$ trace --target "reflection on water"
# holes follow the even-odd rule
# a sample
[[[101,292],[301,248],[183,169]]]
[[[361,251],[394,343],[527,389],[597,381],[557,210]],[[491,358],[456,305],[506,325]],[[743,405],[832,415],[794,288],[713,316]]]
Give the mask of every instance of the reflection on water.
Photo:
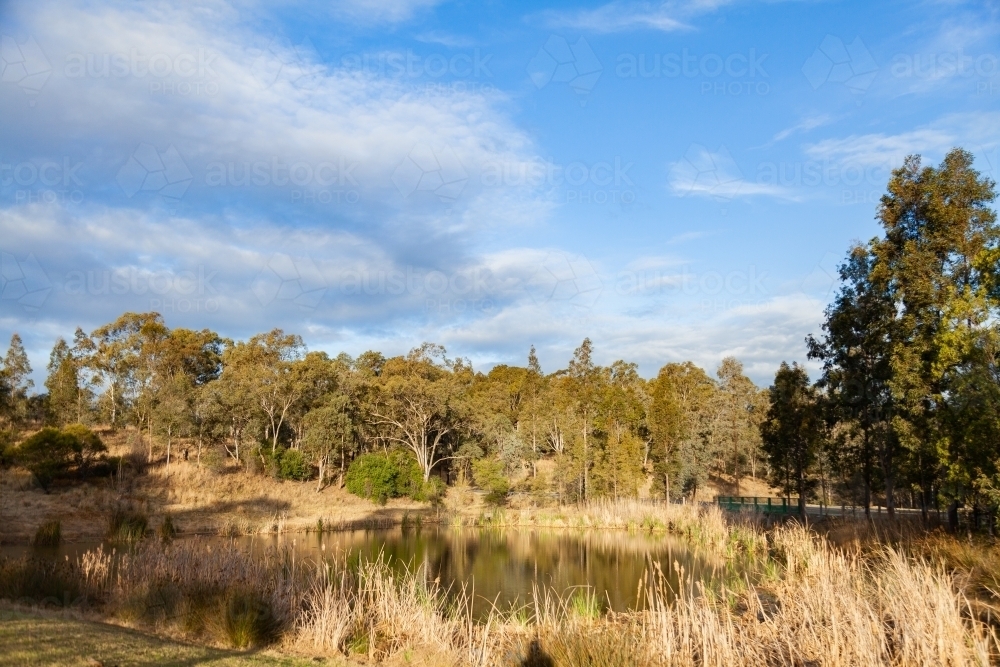
[[[312,559],[347,554],[349,563],[383,557],[395,567],[416,571],[453,593],[464,588],[473,599],[473,614],[481,617],[494,603],[500,610],[530,602],[535,588],[567,596],[580,587],[588,587],[603,608],[618,611],[636,608],[640,603],[639,588],[655,562],[666,576],[673,591],[679,588],[678,566],[694,580],[712,579],[715,568],[686,544],[673,536],[603,531],[579,532],[543,530],[502,530],[441,527],[432,525],[422,527],[231,538],[213,537],[180,538],[214,544],[231,541],[255,551],[278,547],[293,549],[296,559]],[[26,553],[73,559],[97,544],[66,544],[57,549],[33,550],[29,547],[3,547],[2,554],[14,557]]]

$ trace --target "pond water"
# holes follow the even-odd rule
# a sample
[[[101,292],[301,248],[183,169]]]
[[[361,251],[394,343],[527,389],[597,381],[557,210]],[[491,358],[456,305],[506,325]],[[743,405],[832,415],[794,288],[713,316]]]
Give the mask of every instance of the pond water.
[[[221,537],[183,537],[205,544],[233,543],[256,552],[275,547],[291,548],[298,559],[314,559],[346,552],[350,563],[383,557],[396,568],[420,569],[431,580],[438,579],[442,587],[454,593],[464,588],[473,601],[473,614],[480,618],[494,605],[501,610],[531,602],[534,590],[548,590],[566,598],[580,589],[594,596],[603,610],[625,611],[641,605],[640,587],[657,565],[675,591],[679,586],[678,565],[688,577],[703,581],[714,579],[721,571],[679,538],[662,534],[637,534],[618,531],[508,530],[457,528],[427,525],[420,527],[229,538]],[[71,560],[99,544],[67,543],[56,549],[4,546],[0,553],[15,557],[28,554]]]

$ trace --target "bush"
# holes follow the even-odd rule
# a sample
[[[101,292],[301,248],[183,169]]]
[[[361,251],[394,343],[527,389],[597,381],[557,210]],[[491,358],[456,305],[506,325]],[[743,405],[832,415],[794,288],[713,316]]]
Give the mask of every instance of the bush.
[[[100,455],[107,451],[106,447],[95,433],[82,424],[73,424],[61,430],[51,427],[44,428],[23,441],[13,452],[13,461],[32,472],[41,487],[47,492],[50,484],[55,478],[65,475],[74,464],[78,475],[84,476],[96,465],[100,472],[106,472],[103,459]]]
[[[59,520],[53,520],[42,524],[36,531],[33,544],[37,547],[58,547],[61,541],[61,524]]]
[[[282,452],[278,452],[279,457],[278,462],[278,477],[282,479],[301,481],[308,480],[312,475],[312,468],[300,451],[291,449],[287,449]]]
[[[380,453],[364,454],[353,461],[349,467],[345,479],[345,484],[349,492],[364,498],[368,498],[379,504],[384,504],[390,498],[406,496],[418,501],[437,502],[445,493],[445,484],[438,478],[432,478],[424,483],[422,472],[413,454],[407,450],[397,449],[386,454]]]
[[[479,488],[486,492],[485,502],[494,506],[504,506],[510,489],[509,482],[503,471],[503,465],[500,461],[490,458],[485,458],[474,462],[472,466],[473,470],[473,479]]]
[[[61,432],[72,437],[77,441],[74,447],[74,457],[78,470],[85,475],[88,469],[107,449],[100,437],[85,425],[77,423],[66,426]]]
[[[379,504],[385,504],[388,498],[398,496],[397,483],[400,472],[398,466],[389,456],[379,453],[370,453],[358,457],[350,465],[345,477],[345,484],[348,491],[360,497],[369,499]]]
[[[42,489],[47,492],[50,484],[58,476],[65,473],[71,464],[78,442],[74,436],[60,431],[52,427],[46,427],[26,439],[15,449],[14,458],[19,465],[27,469],[34,475]]]

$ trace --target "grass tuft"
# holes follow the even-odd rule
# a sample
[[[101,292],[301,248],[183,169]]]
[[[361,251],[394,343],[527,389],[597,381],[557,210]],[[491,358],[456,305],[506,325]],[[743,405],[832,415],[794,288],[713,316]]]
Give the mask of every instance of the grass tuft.
[[[61,542],[61,524],[59,520],[51,520],[41,525],[37,530],[34,537],[33,543],[35,547],[58,547]]]
[[[109,517],[106,536],[109,541],[128,544],[137,542],[144,538],[148,529],[148,519],[146,515],[137,511],[121,508],[116,508]]]
[[[273,612],[269,603],[260,593],[246,589],[236,589],[228,592],[224,600],[222,619],[222,631],[227,641],[233,648],[242,649],[253,648],[265,645],[274,640],[277,629]]]

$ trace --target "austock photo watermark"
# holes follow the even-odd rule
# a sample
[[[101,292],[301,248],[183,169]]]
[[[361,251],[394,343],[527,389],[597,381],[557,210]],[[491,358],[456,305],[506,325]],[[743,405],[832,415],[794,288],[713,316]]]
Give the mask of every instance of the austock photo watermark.
[[[67,79],[134,79],[148,84],[149,93],[156,95],[189,97],[196,96],[214,96],[218,94],[220,78],[213,65],[220,55],[203,47],[192,52],[170,53],[148,53],[137,47],[132,47],[126,51],[107,53],[71,53],[66,56],[63,72]]]
[[[621,271],[614,277],[614,293],[620,297],[681,297],[693,303],[699,311],[718,311],[762,307],[770,300],[770,291],[767,286],[768,272],[751,265],[744,269],[726,271],[710,270],[698,272],[692,271],[690,266],[646,269]]]
[[[219,293],[213,282],[219,273],[203,266],[192,269],[151,271],[138,268],[71,270],[63,277],[62,289],[65,294],[74,297],[85,296],[103,298],[111,297],[118,298],[137,297],[151,310],[163,313],[216,313],[220,308]]]
[[[340,69],[350,73],[359,73],[367,76],[423,84],[428,91],[482,93],[496,92],[491,62],[493,54],[484,52],[479,47],[470,50],[446,53],[418,53],[413,50],[348,53],[341,56],[339,60]]]
[[[272,157],[251,161],[211,161],[206,166],[204,185],[210,188],[275,188],[287,193],[292,203],[343,204],[357,204],[360,199],[360,191],[355,173],[359,165],[342,157],[318,161],[299,160]]]
[[[203,178],[196,178],[176,147],[172,144],[162,148],[149,143],[141,143],[117,172],[116,180],[125,196],[130,199],[144,192],[159,196],[165,201],[175,203],[183,198],[192,184],[199,184],[211,190],[232,189],[243,191],[251,189],[267,189],[283,193],[291,203],[333,205],[359,203],[361,195],[355,173],[359,165],[342,157],[334,157],[328,160],[304,160],[274,156],[255,160],[212,160],[206,164]]]
[[[514,189],[522,188],[557,197],[562,203],[597,204],[632,204],[636,197],[636,187],[629,173],[635,164],[620,156],[598,161],[575,161],[562,164],[552,160],[535,159],[527,160],[488,160],[477,165],[472,174],[453,149],[446,146],[436,148],[418,143],[394,170],[391,179],[400,195],[405,199],[417,198],[422,193],[436,198],[443,202],[453,202],[462,195],[470,181],[483,189],[507,188]]]
[[[496,308],[496,300],[500,291],[500,284],[490,269],[476,268],[466,270],[444,271],[408,266],[383,270],[349,270],[341,272],[338,278],[336,288],[337,293],[344,296],[407,296],[419,299],[425,312],[434,315],[460,314],[477,312],[490,313]]]
[[[898,79],[910,79],[927,82],[936,82],[962,80],[970,82],[976,95],[995,95],[1000,93],[1000,57],[994,53],[981,53],[970,55],[961,50],[955,52],[929,53],[899,53],[894,55],[889,66],[889,72],[892,77]]]
[[[34,106],[38,95],[52,74],[53,69],[49,60],[36,40],[31,35],[21,39],[7,34],[0,34],[0,83],[19,87],[26,96],[30,106]]]
[[[557,193],[559,200],[565,203],[594,204],[632,204],[636,197],[636,187],[629,173],[635,164],[618,155],[607,160],[587,161],[574,161],[562,164],[552,160],[506,161],[487,161],[481,166],[479,182],[485,188],[517,188],[524,187],[534,190]]]
[[[84,183],[80,173],[84,166],[83,162],[69,156],[53,160],[9,162],[0,157],[0,191],[8,193],[15,204],[56,204],[81,203],[84,199]]]
[[[729,97],[764,96],[771,92],[766,65],[768,54],[753,48],[742,51],[723,54],[715,53],[697,54],[685,48],[677,52],[655,53],[623,53],[618,55],[615,62],[615,76],[622,79],[663,80],[686,80],[698,82],[698,90],[701,95],[725,96]]]

